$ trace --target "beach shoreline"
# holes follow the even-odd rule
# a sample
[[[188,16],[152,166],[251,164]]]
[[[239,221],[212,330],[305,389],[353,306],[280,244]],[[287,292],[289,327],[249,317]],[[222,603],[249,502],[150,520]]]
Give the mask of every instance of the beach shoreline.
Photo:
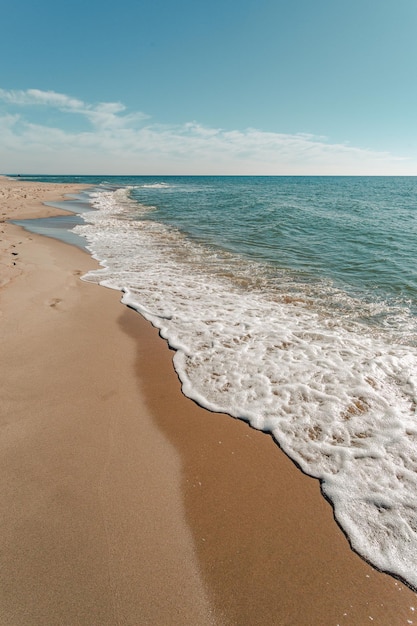
[[[303,474],[278,448],[272,438],[229,416],[208,412],[183,396],[172,363],[172,352],[147,320],[121,304],[119,293],[81,281],[79,276],[98,265],[89,255],[69,245],[26,232],[7,221],[65,213],[43,204],[81,190],[82,186],[34,183],[0,178],[1,221],[0,228],[0,306],[2,325],[2,453],[1,492],[3,516],[2,569],[0,576],[0,623],[9,624],[265,624],[416,624],[417,596],[403,584],[369,566],[353,552],[333,518],[332,508],[321,496],[319,482]]]

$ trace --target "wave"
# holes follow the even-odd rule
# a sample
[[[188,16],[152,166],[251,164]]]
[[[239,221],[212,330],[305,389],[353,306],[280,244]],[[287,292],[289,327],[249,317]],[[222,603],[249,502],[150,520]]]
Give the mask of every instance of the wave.
[[[329,299],[311,297],[311,286],[295,281],[288,272],[277,273],[272,281],[262,266],[214,249],[207,249],[183,236],[180,231],[149,219],[152,208],[136,204],[125,187],[114,192],[95,192],[91,199],[96,210],[82,216],[87,223],[74,229],[88,239],[90,249],[103,268],[87,273],[86,279],[124,292],[123,302],[134,308],[150,321],[176,351],[174,362],[185,394],[210,410],[224,412],[247,421],[255,428],[272,433],[283,450],[308,474],[321,480],[324,495],[332,502],[337,520],[346,533],[354,549],[379,569],[397,575],[417,589],[417,426],[416,422],[417,350],[412,344],[399,342],[395,329],[361,323],[344,308],[326,308]],[[324,285],[315,285],[316,292]]]
[[[161,182],[159,183],[154,183],[144,184],[140,185],[141,188],[160,189],[169,188],[173,186],[168,184],[168,183]]]

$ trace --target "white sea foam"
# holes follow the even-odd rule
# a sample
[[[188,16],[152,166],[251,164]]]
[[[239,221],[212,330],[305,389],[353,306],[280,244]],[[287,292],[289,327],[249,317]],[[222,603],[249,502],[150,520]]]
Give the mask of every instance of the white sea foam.
[[[113,192],[99,192],[92,199],[97,210],[82,216],[88,223],[75,229],[88,239],[93,255],[101,261],[103,268],[88,274],[86,279],[124,291],[123,302],[135,308],[154,324],[175,350],[174,364],[182,382],[184,393],[211,410],[226,412],[250,422],[255,428],[271,432],[288,455],[307,473],[320,479],[324,493],[332,501],[336,517],[355,549],[378,568],[397,574],[417,589],[417,421],[416,416],[417,348],[399,343],[388,331],[367,328],[348,316],[328,312],[305,293],[287,290],[284,278],[280,289],[273,290],[256,265],[246,264],[233,257],[198,247],[175,230],[140,216],[152,210],[130,200],[126,189]]]
[[[161,189],[168,188],[172,185],[168,185],[170,184],[163,182],[159,182],[161,183],[154,183],[144,184],[140,186],[143,188],[148,188]]]

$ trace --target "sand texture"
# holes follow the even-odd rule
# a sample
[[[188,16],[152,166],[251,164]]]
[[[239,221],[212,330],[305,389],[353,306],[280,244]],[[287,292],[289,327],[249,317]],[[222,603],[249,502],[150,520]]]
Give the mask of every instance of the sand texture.
[[[323,499],[318,482],[302,474],[269,437],[230,417],[207,412],[182,395],[172,364],[172,353],[148,322],[121,304],[119,293],[81,281],[79,276],[97,264],[86,253],[55,240],[35,235],[5,221],[60,213],[41,204],[77,190],[74,186],[37,184],[0,178],[0,514],[0,623],[9,626],[32,625],[240,625],[384,625],[417,624],[417,595],[397,580],[375,570],[352,552],[346,539],[334,521],[331,506]]]

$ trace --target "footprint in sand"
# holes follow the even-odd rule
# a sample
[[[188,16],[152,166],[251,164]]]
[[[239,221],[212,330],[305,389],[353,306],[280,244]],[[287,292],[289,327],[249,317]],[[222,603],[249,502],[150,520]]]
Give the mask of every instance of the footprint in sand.
[[[49,306],[52,308],[56,308],[58,304],[62,301],[60,298],[55,298],[49,302]]]

